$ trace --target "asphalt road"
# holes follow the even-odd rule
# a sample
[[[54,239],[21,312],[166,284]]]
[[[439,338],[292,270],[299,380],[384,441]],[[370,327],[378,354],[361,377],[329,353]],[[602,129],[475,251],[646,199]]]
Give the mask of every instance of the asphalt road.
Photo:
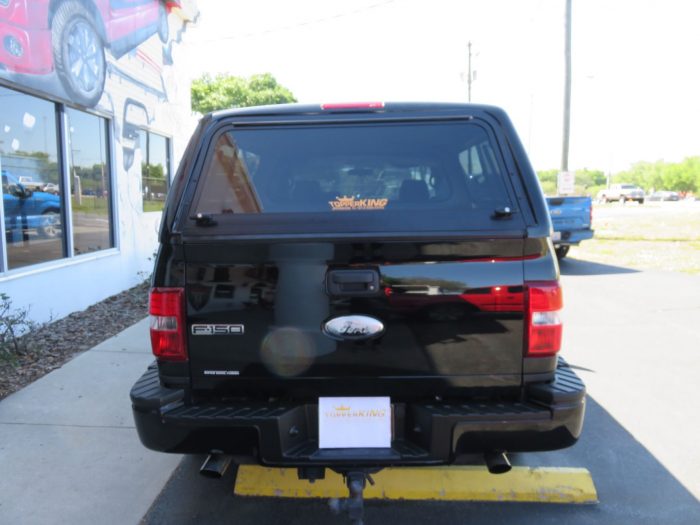
[[[366,501],[366,523],[444,523],[497,524],[501,523],[546,524],[700,524],[700,454],[698,448],[700,400],[700,277],[671,273],[641,272],[588,262],[565,259],[561,265],[565,294],[565,329],[563,354],[587,383],[589,397],[583,435],[577,445],[564,451],[516,456],[515,465],[588,467],[598,490],[599,504],[586,506],[545,504]],[[324,523],[349,523],[346,517],[332,515],[323,500],[293,500],[233,497],[234,470],[222,480],[203,479],[197,473],[202,457],[185,458],[143,521],[144,524],[249,523],[258,525]]]

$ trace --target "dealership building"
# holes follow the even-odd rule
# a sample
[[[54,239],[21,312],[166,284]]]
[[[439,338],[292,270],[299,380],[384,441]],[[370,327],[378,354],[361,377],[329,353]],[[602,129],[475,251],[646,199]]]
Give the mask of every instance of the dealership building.
[[[177,70],[178,56],[186,42],[188,26],[198,17],[195,1],[131,0],[52,0],[25,2],[0,0],[0,163],[3,199],[0,205],[0,226],[4,233],[0,245],[0,293],[8,295],[14,308],[29,308],[31,318],[38,322],[60,317],[85,308],[142,281],[150,273],[163,204],[170,182],[196,121],[190,109],[189,78]]]

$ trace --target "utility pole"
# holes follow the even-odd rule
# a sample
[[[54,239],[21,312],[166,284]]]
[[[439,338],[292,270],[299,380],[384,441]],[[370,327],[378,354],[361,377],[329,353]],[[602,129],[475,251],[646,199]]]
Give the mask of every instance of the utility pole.
[[[562,147],[561,170],[563,172],[568,171],[569,139],[570,131],[571,82],[572,72],[571,47],[572,17],[572,0],[566,0],[565,29],[565,81],[564,104],[563,141]]]
[[[472,50],[471,52],[472,44],[470,40],[468,43],[468,77],[467,81],[468,87],[468,102],[471,102],[472,78]]]

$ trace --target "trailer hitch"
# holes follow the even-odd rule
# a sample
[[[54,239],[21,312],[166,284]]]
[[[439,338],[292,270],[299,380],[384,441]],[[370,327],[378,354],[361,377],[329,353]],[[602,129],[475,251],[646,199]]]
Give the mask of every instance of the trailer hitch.
[[[349,490],[349,497],[344,499],[332,498],[329,502],[329,506],[336,515],[346,511],[351,521],[354,525],[363,525],[364,507],[363,491],[368,480],[371,485],[375,485],[370,473],[376,473],[379,469],[366,469],[362,470],[336,471],[342,475],[345,483]]]

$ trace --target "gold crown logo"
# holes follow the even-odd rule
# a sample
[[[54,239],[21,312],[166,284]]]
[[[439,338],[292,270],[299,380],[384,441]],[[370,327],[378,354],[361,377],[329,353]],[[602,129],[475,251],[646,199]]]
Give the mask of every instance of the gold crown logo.
[[[344,197],[337,196],[336,198],[336,202],[337,202],[339,206],[351,206],[354,201],[354,196],[342,196]]]
[[[336,411],[349,411],[350,409],[350,407],[349,406],[339,405],[341,406],[334,407]]]

